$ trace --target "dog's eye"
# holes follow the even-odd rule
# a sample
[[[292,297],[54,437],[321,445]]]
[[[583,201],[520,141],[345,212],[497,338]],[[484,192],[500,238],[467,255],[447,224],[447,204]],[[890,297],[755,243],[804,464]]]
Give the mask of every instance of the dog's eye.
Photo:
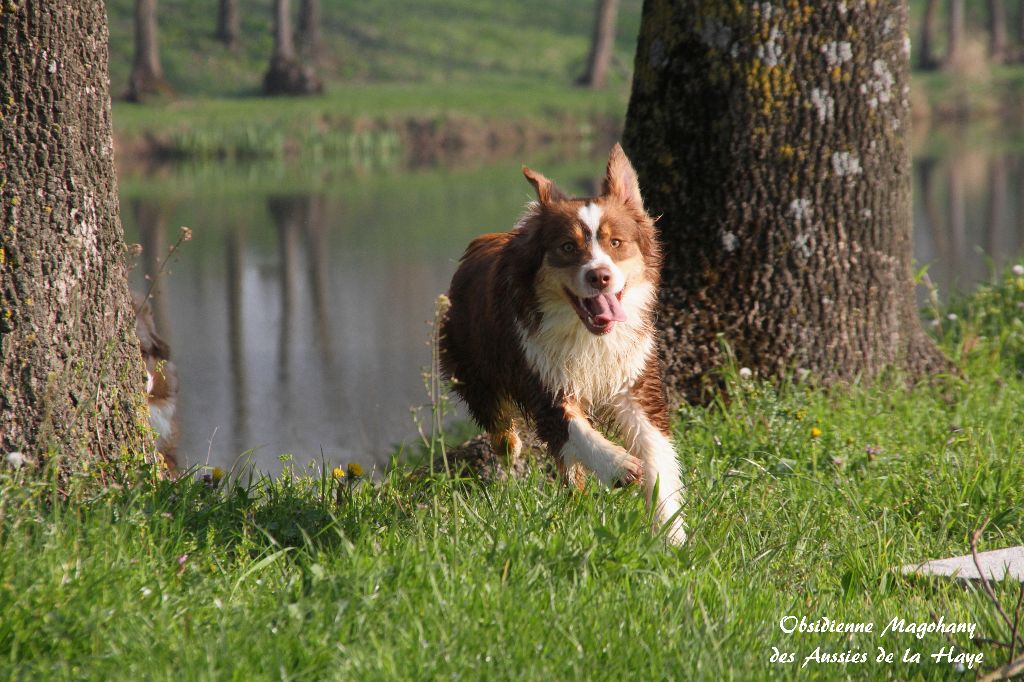
[[[577,247],[575,243],[570,241],[563,244],[560,246],[561,251],[567,254],[571,254],[575,253]]]
[[[621,239],[614,238],[609,241],[611,242],[610,243],[611,247],[616,248],[620,247],[622,243]]]

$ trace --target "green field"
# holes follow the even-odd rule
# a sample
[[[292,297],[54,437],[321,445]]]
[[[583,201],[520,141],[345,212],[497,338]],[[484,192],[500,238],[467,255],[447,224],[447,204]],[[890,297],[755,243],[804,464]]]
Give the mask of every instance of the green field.
[[[1024,326],[1020,319],[1024,280],[1012,275],[941,312],[942,326],[934,328],[962,372],[907,389],[898,378],[828,390],[793,384],[776,389],[726,371],[730,400],[677,412],[674,429],[688,487],[685,513],[693,539],[681,550],[669,549],[647,532],[648,517],[637,490],[569,492],[540,475],[504,483],[416,478],[401,466],[374,484],[296,472],[274,481],[223,480],[219,488],[187,478],[173,483],[105,472],[120,485],[97,487],[95,471],[72,481],[63,500],[54,485],[5,468],[0,479],[0,675],[5,679],[761,679],[964,679],[951,665],[928,657],[951,643],[941,635],[878,634],[892,618],[974,622],[981,638],[1006,641],[1008,632],[982,594],[944,580],[912,579],[893,571],[902,564],[966,552],[971,531],[990,518],[981,549],[1019,543],[1024,529],[1024,436],[1018,424],[1024,393]],[[778,625],[784,616],[876,623],[874,634],[784,634]],[[801,664],[818,647],[829,652],[867,651],[867,664]],[[951,642],[991,667],[1006,652],[956,634]],[[772,665],[772,647],[795,652],[797,663]],[[898,654],[893,664],[875,663],[878,646]],[[1004,584],[996,590],[1011,609],[1016,589]],[[921,663],[901,663],[905,648],[921,654]]]

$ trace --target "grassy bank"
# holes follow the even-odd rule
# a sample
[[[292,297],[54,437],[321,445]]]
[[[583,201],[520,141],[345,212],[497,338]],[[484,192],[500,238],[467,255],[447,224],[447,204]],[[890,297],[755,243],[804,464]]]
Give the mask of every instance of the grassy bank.
[[[77,482],[67,502],[58,501],[50,484],[4,469],[0,491],[0,677],[15,679],[389,679],[482,678],[581,679],[754,679],[773,674],[800,679],[963,679],[953,666],[928,657],[951,644],[941,635],[879,634],[892,618],[975,622],[980,637],[1007,640],[1007,631],[981,594],[945,581],[903,577],[892,569],[909,562],[966,552],[970,532],[990,516],[982,549],[1019,543],[1024,525],[1024,436],[1019,428],[1019,407],[1024,399],[1023,279],[1012,277],[944,310],[936,332],[964,372],[908,391],[898,381],[826,391],[793,384],[776,389],[729,374],[731,401],[677,413],[674,433],[689,484],[685,511],[693,540],[678,552],[649,537],[643,503],[635,489],[570,493],[540,476],[497,484],[412,478],[400,467],[376,485],[325,476],[286,476],[275,482],[140,482],[99,491],[88,478]],[[876,623],[874,634],[785,634],[778,623],[786,615]],[[800,664],[818,647],[831,652],[867,651],[867,664]],[[952,642],[994,664],[1001,651],[959,635]],[[771,664],[772,647],[796,653],[794,664]],[[897,654],[894,664],[874,663],[877,646]],[[905,648],[921,654],[921,663],[900,663]],[[1007,585],[996,589],[1007,603],[1017,593]]]
[[[159,157],[201,159],[276,158],[292,156],[343,158],[357,157],[386,158],[421,153],[487,155],[505,150],[561,142],[590,140],[608,130],[618,131],[628,99],[624,89],[594,92],[535,83],[476,84],[417,84],[346,85],[321,96],[305,98],[202,98],[141,105],[116,102],[113,113],[119,160]]]

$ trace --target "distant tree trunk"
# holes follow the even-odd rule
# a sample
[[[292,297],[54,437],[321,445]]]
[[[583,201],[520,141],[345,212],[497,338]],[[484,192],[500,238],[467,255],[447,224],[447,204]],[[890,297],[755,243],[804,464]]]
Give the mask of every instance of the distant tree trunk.
[[[989,43],[988,52],[990,60],[999,63],[1006,61],[1008,48],[1008,37],[1005,10],[1002,0],[988,0],[988,13]]]
[[[921,27],[920,41],[918,49],[918,67],[923,70],[931,70],[937,67],[938,61],[935,55],[935,41],[937,30],[937,15],[939,0],[926,0]]]
[[[301,0],[299,11],[298,36],[299,48],[302,55],[313,64],[318,64],[322,56],[322,41],[320,27],[320,5],[319,0]]]
[[[949,66],[953,65],[960,59],[964,41],[965,29],[964,0],[949,0],[948,35],[948,40],[946,60],[946,65]]]
[[[606,86],[608,69],[614,52],[614,47],[618,6],[618,0],[597,0],[596,14],[586,72],[580,77],[578,84],[595,89],[601,89]]]
[[[125,454],[154,454],[144,394],[146,383],[125,272],[125,246],[119,215],[113,153],[108,72],[108,37],[105,8],[101,0],[82,0],[72,3],[33,2],[8,4],[0,15],[0,94],[4,122],[0,127],[0,410],[0,456],[16,450],[36,459],[59,458],[63,467],[110,462]]]
[[[659,215],[665,255],[660,315],[668,385],[674,395],[700,400],[726,360],[719,343],[728,342],[738,362],[766,377],[805,372],[821,383],[873,375],[892,365],[916,375],[949,366],[920,327],[911,281],[910,162],[906,135],[910,109],[903,89],[908,84],[907,9],[903,0],[817,5],[813,12],[793,11],[780,2],[771,6],[722,3],[710,17],[699,0],[649,0],[645,1],[624,139],[652,215]]]
[[[165,79],[159,57],[157,20],[156,16],[157,0],[135,0],[135,26],[134,41],[135,47],[133,68],[129,78],[128,90],[125,96],[128,100],[138,102],[150,96],[170,93],[170,88]]]
[[[1024,0],[1020,0],[1018,12],[1018,23],[1017,25],[1018,43],[1024,44]],[[1018,51],[1018,60],[1024,53],[1024,49]]]
[[[237,47],[240,30],[240,20],[238,8],[238,0],[219,0],[217,22],[217,28],[215,34],[216,39],[221,42],[230,49],[234,49]]]
[[[294,44],[289,0],[274,0],[274,48],[269,68],[264,77],[263,88],[265,93],[271,95],[305,95],[322,93],[323,85],[311,66],[300,63],[297,57]]]

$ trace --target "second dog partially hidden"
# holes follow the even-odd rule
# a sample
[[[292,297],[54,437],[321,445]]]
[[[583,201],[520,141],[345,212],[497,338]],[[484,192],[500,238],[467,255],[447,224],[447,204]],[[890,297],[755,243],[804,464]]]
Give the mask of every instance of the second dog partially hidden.
[[[680,544],[686,537],[679,511],[682,486],[678,459],[669,437],[669,421],[661,378],[653,320],[661,258],[653,222],[644,209],[635,170],[618,144],[609,157],[602,196],[584,199],[566,197],[548,178],[525,167],[523,172],[538,194],[512,231],[480,236],[469,245],[452,280],[449,296],[451,305],[441,327],[441,367],[478,422],[488,431],[496,449],[517,456],[521,447],[516,424],[522,415],[532,421],[566,479],[580,485],[581,466],[594,472],[604,484],[641,482],[654,509],[656,527],[665,526],[669,540]],[[612,443],[595,426],[609,426],[620,434],[625,447]]]

